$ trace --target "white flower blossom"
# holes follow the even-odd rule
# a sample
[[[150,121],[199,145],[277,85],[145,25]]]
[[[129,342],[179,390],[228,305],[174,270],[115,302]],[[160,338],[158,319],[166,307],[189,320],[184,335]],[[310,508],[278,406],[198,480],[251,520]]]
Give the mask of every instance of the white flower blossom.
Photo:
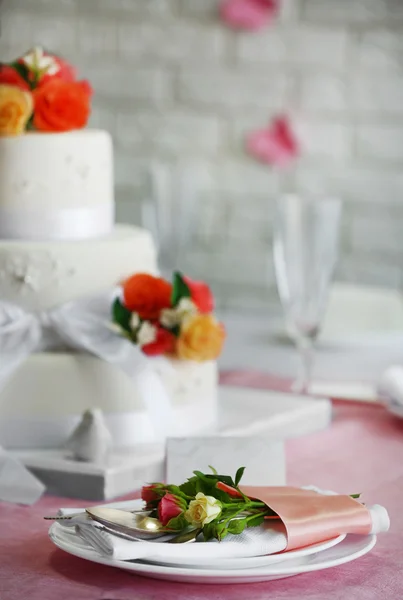
[[[45,56],[42,48],[38,47],[35,47],[27,54],[22,58],[23,63],[32,71],[35,73],[42,74],[54,75],[60,70],[59,66],[52,56]]]
[[[143,321],[137,334],[137,342],[140,347],[142,347],[155,341],[157,336],[157,328],[151,323],[147,321]]]
[[[171,328],[181,324],[184,319],[195,314],[197,312],[197,308],[193,302],[190,298],[182,298],[176,307],[172,309],[164,309],[161,311],[160,320],[161,323],[164,327]]]
[[[199,492],[194,499],[189,503],[189,507],[185,513],[185,519],[195,527],[202,526],[211,522],[220,515],[222,508],[220,501],[211,496],[207,496],[201,492]]]
[[[133,312],[131,315],[129,323],[131,331],[136,331],[140,324],[140,318],[138,314],[139,313]]]

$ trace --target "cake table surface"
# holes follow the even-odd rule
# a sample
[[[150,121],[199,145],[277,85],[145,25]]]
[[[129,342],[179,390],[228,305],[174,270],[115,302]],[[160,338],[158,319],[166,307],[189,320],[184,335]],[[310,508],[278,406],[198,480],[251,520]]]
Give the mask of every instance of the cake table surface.
[[[403,492],[403,421],[396,419],[377,404],[350,403],[335,401],[334,406],[334,419],[331,428],[286,441],[288,464],[288,483],[294,485],[314,484],[325,489],[335,489],[341,493],[362,492],[367,503],[379,503],[387,507],[391,518],[391,531],[380,537],[374,550],[358,561],[329,570],[262,584],[206,586],[161,582],[135,576],[114,569],[101,567],[69,555],[54,547],[47,535],[48,523],[42,520],[42,515],[52,513],[61,506],[85,506],[84,502],[48,496],[43,498],[34,507],[23,507],[4,503],[0,505],[0,596],[2,600],[16,600],[26,596],[33,600],[69,600],[76,598],[82,600],[153,600],[160,598],[167,600],[242,600],[246,597],[261,600],[271,597],[281,600],[341,600],[347,598],[366,600],[395,600],[400,597],[403,586],[403,573],[401,566],[403,551],[403,514],[401,508],[401,499]],[[260,376],[258,385],[269,387],[273,384],[269,376]],[[253,384],[253,379],[249,375],[244,381]],[[238,374],[237,383],[243,378]]]

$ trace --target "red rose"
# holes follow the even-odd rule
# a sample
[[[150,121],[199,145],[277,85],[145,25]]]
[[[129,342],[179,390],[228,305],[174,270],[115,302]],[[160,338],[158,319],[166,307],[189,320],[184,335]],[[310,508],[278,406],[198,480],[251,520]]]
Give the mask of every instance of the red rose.
[[[152,485],[143,486],[141,492],[141,499],[147,503],[151,503],[160,498],[160,496],[157,492],[158,486],[154,484],[150,484]]]
[[[40,131],[51,132],[60,132],[83,128],[87,124],[90,113],[90,95],[88,91],[88,85],[84,82],[66,82],[56,78],[52,78],[46,84],[41,86],[33,91],[34,103],[34,116],[33,123],[36,129]]]
[[[22,78],[16,70],[8,65],[4,64],[0,64],[0,84],[5,84],[17,87],[25,91],[30,91],[30,87],[28,83]]]
[[[126,280],[123,285],[123,290],[124,304],[130,311],[138,313],[141,319],[155,321],[159,318],[161,310],[171,306],[172,285],[165,280],[148,274],[141,273],[133,276]]]
[[[191,299],[201,313],[211,313],[214,309],[214,298],[210,288],[205,282],[194,281],[187,277],[182,277],[189,288],[191,295]]]
[[[170,493],[166,493],[161,500],[158,506],[158,517],[161,523],[165,526],[169,523],[170,520],[178,516],[184,512],[184,511],[181,505],[182,503],[181,499]]]
[[[156,339],[152,342],[148,344],[142,345],[142,350],[146,355],[150,356],[154,356],[164,354],[170,354],[174,352],[176,340],[175,336],[170,332],[162,328],[157,326]]]

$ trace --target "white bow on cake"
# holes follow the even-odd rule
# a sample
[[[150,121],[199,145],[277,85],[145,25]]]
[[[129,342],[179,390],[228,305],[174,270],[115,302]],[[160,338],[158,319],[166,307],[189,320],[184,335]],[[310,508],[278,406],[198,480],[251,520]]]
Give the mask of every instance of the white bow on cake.
[[[148,361],[139,348],[114,330],[109,316],[114,294],[105,295],[69,302],[57,308],[39,312],[29,312],[15,305],[0,300],[0,392],[16,369],[26,360],[31,353],[59,348],[64,345],[71,349],[90,353],[117,367],[133,379],[142,397],[152,423],[159,438],[165,438],[172,422],[172,409],[170,399],[159,376],[155,373]]]

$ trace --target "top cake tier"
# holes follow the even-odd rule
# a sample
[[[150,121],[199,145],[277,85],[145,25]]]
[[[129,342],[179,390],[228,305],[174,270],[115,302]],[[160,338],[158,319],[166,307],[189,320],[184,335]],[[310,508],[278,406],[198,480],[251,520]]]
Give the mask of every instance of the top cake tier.
[[[84,129],[62,133],[29,133],[14,137],[0,137],[0,239],[50,240],[68,240],[97,238],[108,234],[112,231],[114,220],[113,171],[113,154],[111,137],[106,131]]]

